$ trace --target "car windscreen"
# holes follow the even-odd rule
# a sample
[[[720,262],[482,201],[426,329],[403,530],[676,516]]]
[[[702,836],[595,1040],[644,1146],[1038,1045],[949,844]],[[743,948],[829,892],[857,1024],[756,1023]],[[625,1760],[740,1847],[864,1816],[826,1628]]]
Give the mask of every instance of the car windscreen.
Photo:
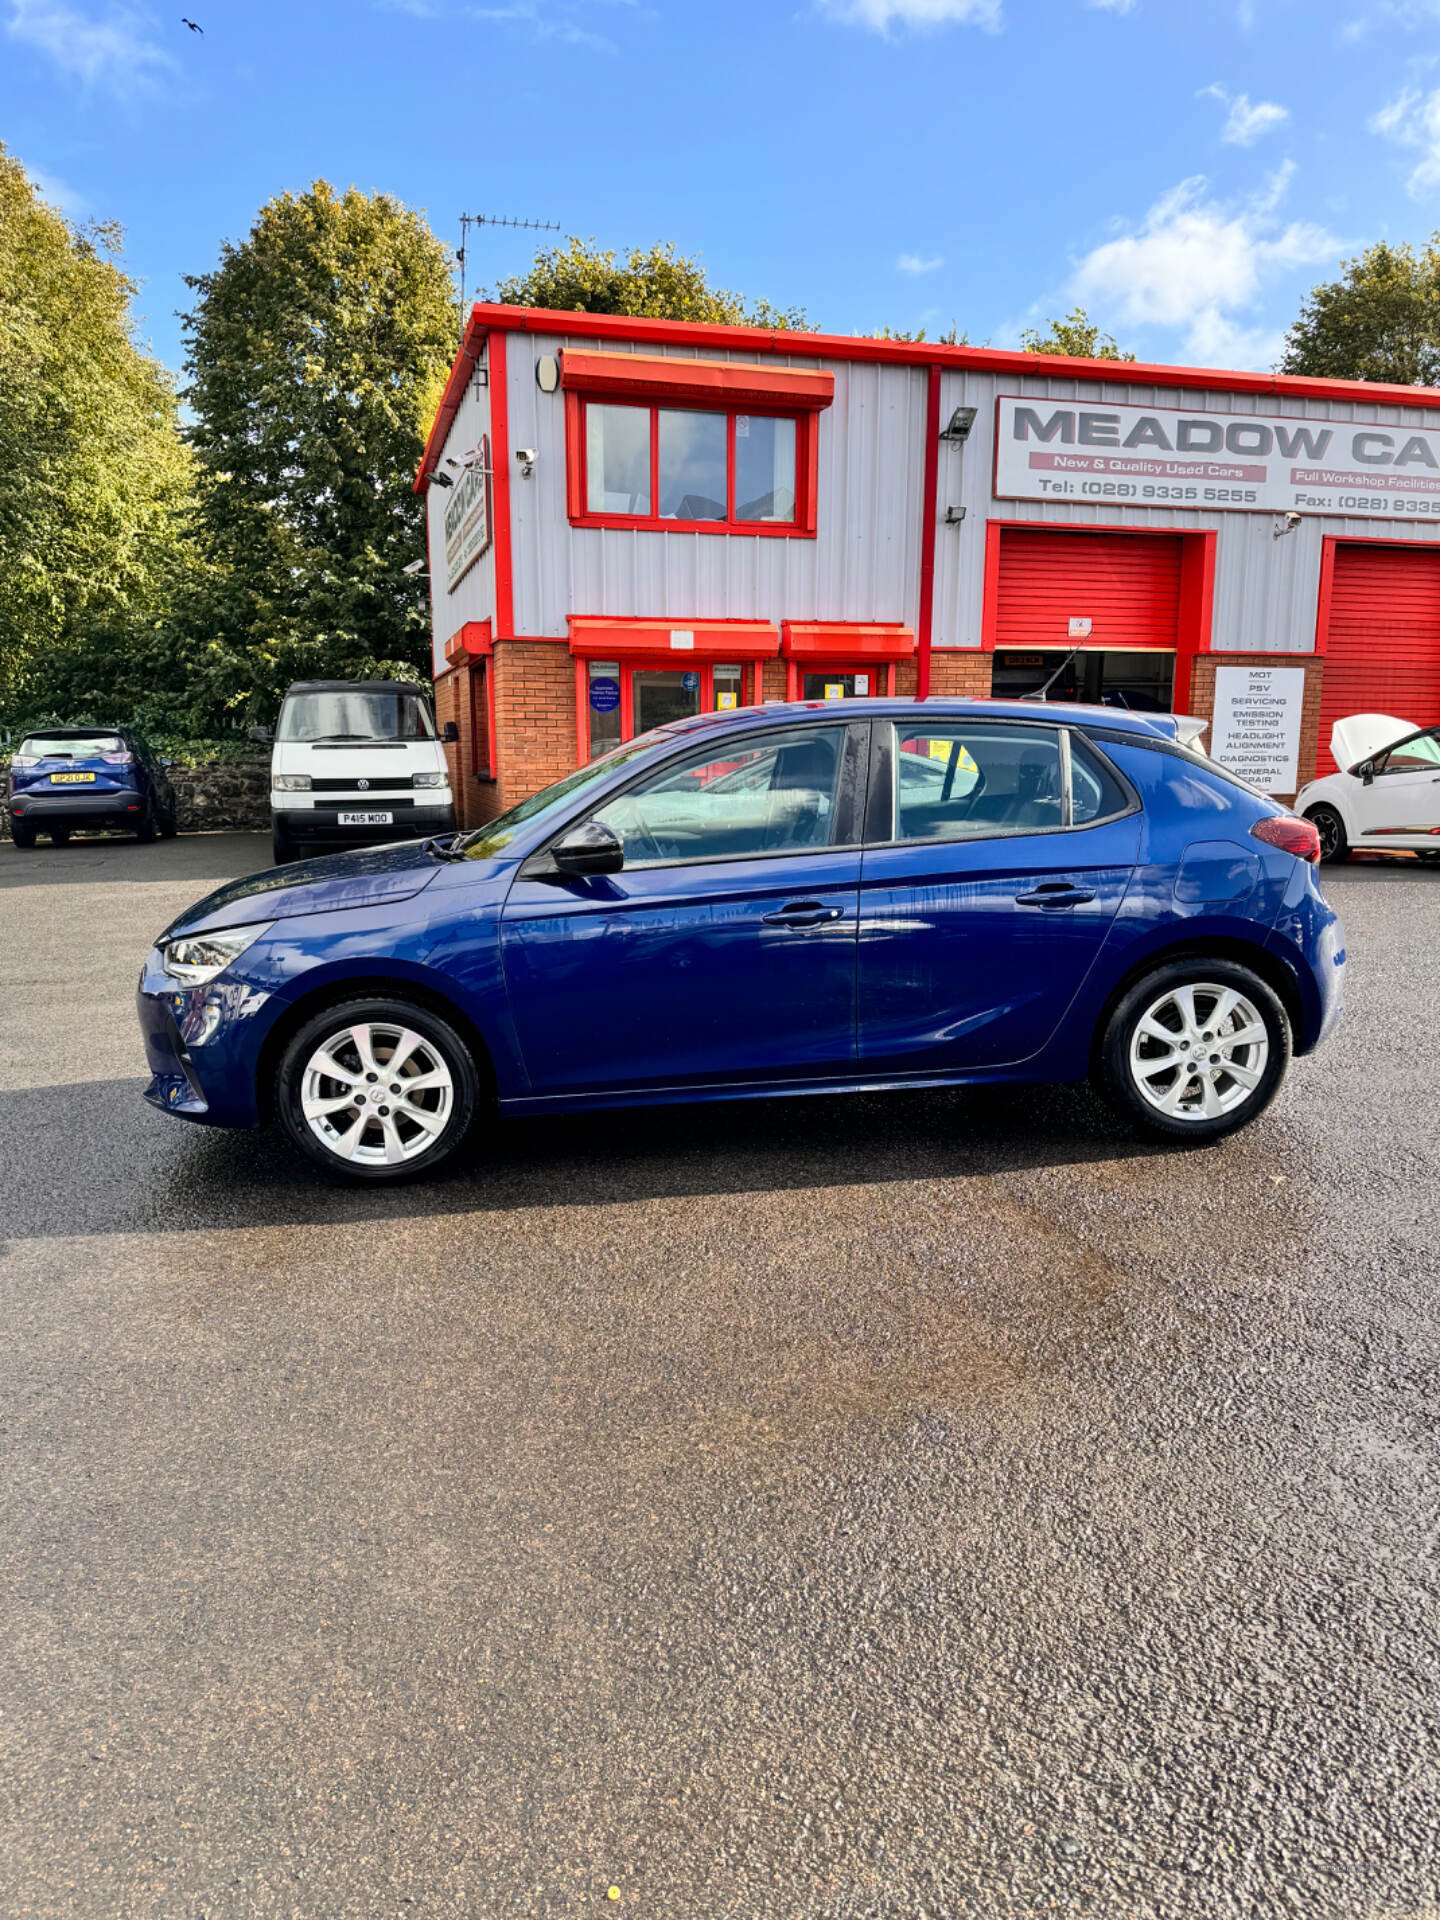
[[[113,733],[100,731],[92,734],[43,734],[28,736],[21,741],[15,756],[20,759],[81,758],[125,752],[126,748],[120,738]]]
[[[427,702],[412,692],[359,688],[288,694],[282,706],[276,738],[283,742],[360,742],[435,739],[435,730]]]

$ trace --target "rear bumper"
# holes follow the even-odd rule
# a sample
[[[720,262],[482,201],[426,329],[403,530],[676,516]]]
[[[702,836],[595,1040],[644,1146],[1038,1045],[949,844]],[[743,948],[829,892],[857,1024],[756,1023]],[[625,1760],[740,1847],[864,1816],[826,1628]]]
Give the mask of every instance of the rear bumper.
[[[453,832],[456,827],[454,803],[434,806],[387,807],[383,800],[366,805],[362,795],[342,808],[328,805],[324,807],[273,809],[274,828],[298,842],[311,842],[342,846],[377,845]],[[340,812],[391,811],[393,822],[366,827],[340,824]]]
[[[60,823],[68,820],[88,824],[98,824],[105,820],[130,821],[145,810],[145,798],[139,791],[128,789],[96,790],[77,788],[66,792],[47,790],[32,792],[23,789],[12,794],[7,804],[11,818],[36,823]]]

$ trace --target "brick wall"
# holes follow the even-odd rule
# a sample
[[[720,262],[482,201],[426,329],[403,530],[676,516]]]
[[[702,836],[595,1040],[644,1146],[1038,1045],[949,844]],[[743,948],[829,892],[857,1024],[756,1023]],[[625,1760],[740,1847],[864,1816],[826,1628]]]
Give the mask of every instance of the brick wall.
[[[1306,676],[1303,699],[1297,779],[1301,788],[1315,777],[1324,666],[1323,656],[1268,653],[1199,654],[1193,660],[1191,690],[1187,706],[1189,713],[1208,722],[1214,718],[1215,669],[1225,666],[1299,667],[1304,669]],[[1293,793],[1274,796],[1281,799],[1293,799]],[[1213,745],[1213,737],[1207,736],[1205,746]]]
[[[992,686],[993,654],[978,649],[961,651],[948,649],[932,651],[930,689],[934,696],[965,699],[990,697]]]

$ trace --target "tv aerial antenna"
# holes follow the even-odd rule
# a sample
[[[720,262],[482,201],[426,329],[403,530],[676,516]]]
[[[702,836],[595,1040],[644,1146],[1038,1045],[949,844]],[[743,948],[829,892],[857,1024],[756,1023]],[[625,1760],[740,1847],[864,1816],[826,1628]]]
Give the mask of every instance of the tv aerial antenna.
[[[462,238],[456,257],[460,268],[460,300],[462,323],[462,335],[465,322],[465,307],[468,247],[470,227],[497,227],[543,231],[560,231],[559,223],[501,216],[463,213],[459,216]]]

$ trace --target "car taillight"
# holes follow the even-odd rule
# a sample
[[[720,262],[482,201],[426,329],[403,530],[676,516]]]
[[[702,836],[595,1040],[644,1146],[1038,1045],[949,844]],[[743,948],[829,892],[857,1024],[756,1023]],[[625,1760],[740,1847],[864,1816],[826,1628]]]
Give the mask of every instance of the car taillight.
[[[1306,862],[1319,863],[1321,850],[1319,834],[1316,827],[1308,820],[1289,814],[1266,817],[1256,822],[1250,830],[1253,837],[1280,848]]]
[[[109,765],[125,766],[131,764],[132,756],[127,752],[107,753],[100,756],[103,763]]]

